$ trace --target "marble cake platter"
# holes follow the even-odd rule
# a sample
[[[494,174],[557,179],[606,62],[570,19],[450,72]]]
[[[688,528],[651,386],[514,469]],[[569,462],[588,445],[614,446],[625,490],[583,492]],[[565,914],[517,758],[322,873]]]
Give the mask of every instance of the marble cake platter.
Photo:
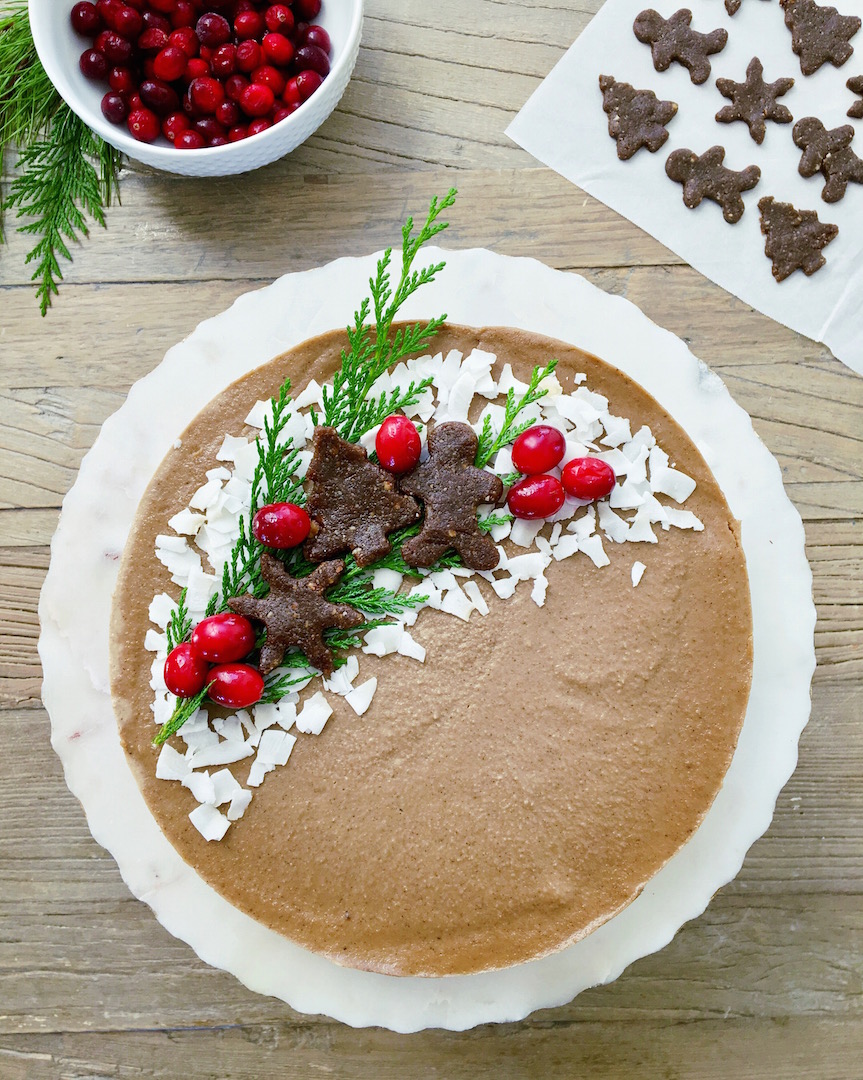
[[[203,323],[130,390],[126,402],[104,425],[64,503],[40,600],[43,697],[51,719],[53,746],[63,763],[67,785],[83,805],[92,836],[113,855],[132,894],[146,902],[170,933],[188,943],[205,962],[230,972],[255,992],[278,997],[300,1012],[321,1013],[354,1026],[378,1025],[403,1033],[435,1026],[459,1031],[482,1023],[515,1021],[540,1008],[564,1004],[585,988],[612,981],[633,961],[665,946],[685,922],[701,914],[716,891],[736,875],[751,844],[769,827],[778,794],[796,766],[798,738],[809,717],[815,616],[802,522],[783,489],[779,467],[723,384],[678,338],[649,321],[632,303],[604,292],[577,275],[556,271],[534,260],[504,257],[485,250],[448,251],[428,249],[424,259],[448,262],[437,281],[410,299],[401,315],[414,319],[447,312],[449,321],[473,326],[508,325],[567,341],[623,370],[655,397],[686,430],[709,464],[741,526],[753,605],[754,662],[752,690],[741,737],[724,784],[700,828],[625,910],[582,940],[559,953],[500,971],[441,978],[402,978],[344,968],[299,947],[233,907],[198,876],[166,840],[144,802],[121,748],[109,690],[109,611],[121,553],[140,499],[160,461],[194,415],[236,378],[310,337],[349,324],[380,256],[340,259],[315,270],[286,275],[264,289],[241,296],[229,310]]]

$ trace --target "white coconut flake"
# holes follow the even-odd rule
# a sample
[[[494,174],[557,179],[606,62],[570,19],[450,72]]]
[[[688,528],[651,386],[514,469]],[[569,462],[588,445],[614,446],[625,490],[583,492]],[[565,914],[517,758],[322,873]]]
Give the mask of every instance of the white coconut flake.
[[[230,826],[230,821],[218,810],[214,806],[207,804],[202,804],[189,814],[189,819],[206,841],[221,841]]]
[[[167,627],[176,606],[174,599],[168,593],[162,593],[155,596],[149,606],[148,613],[149,621],[153,623],[163,630]]]
[[[477,610],[481,616],[487,616],[489,613],[489,607],[476,582],[472,580],[467,580],[463,586],[463,590],[470,600],[475,610]]]
[[[422,663],[425,661],[426,653],[425,647],[415,640],[409,632],[405,631],[400,641],[398,649],[399,654],[416,660]]]
[[[594,535],[579,541],[579,550],[588,556],[597,568],[600,568],[610,564],[610,560],[604,550],[600,535]]]
[[[519,555],[509,559],[506,568],[509,573],[518,581],[537,578],[549,564],[549,557],[539,552],[531,552],[523,555]]]
[[[221,447],[216,456],[217,460],[234,462],[237,451],[244,449],[248,444],[248,439],[241,437],[236,437],[226,433]]]
[[[266,764],[257,760],[251,764],[248,778],[246,782],[249,787],[255,788],[261,785],[265,776],[277,767],[271,764]]]
[[[446,592],[441,603],[441,610],[446,613],[454,616],[464,621],[468,621],[471,613],[474,609],[473,604],[459,586],[451,589]]]
[[[193,510],[207,511],[214,506],[222,490],[222,483],[219,479],[208,480],[208,481],[196,490],[190,500],[189,505]]]
[[[631,441],[632,437],[629,419],[616,416],[606,413],[602,418],[605,434],[600,440],[601,444],[613,447],[619,447],[622,443]]]
[[[629,527],[626,521],[617,515],[604,500],[598,503],[598,516],[599,526],[609,539],[617,543],[623,543],[628,539]]]
[[[572,533],[567,533],[559,539],[553,550],[553,558],[557,561],[561,561],[576,554],[579,549],[579,537]]]
[[[637,512],[629,528],[628,540],[631,542],[641,542],[658,543],[657,538],[653,532],[648,515]]]
[[[205,747],[195,750],[190,759],[190,764],[195,768],[229,765],[244,759],[252,755],[255,748],[247,741],[222,740],[218,745]]]
[[[631,578],[633,587],[637,587],[642,578],[646,568],[645,564],[641,563],[639,560],[633,563],[631,570]]]
[[[204,514],[196,513],[189,509],[185,509],[176,514],[169,520],[168,524],[176,533],[191,536],[195,536],[205,522]]]
[[[612,508],[625,510],[636,509],[641,506],[644,502],[646,492],[644,483],[639,483],[628,477],[625,481],[612,489],[609,499],[609,504]]]
[[[232,797],[227,813],[227,817],[229,821],[234,822],[242,818],[252,799],[252,792],[242,788]]]
[[[165,655],[167,654],[167,638],[165,634],[156,631],[152,629],[148,629],[145,635],[144,644],[144,650],[159,653]]]
[[[387,623],[370,630],[365,634],[363,652],[372,655],[382,656],[398,652],[405,628],[399,623]]]
[[[247,426],[263,429],[265,418],[272,419],[272,401],[266,401],[258,400],[252,408],[244,421]]]
[[[183,755],[167,743],[164,743],[156,764],[156,775],[157,779],[180,781],[184,780],[191,772],[191,767]]]
[[[297,741],[296,737],[282,730],[268,729],[263,733],[258,750],[256,761],[266,765],[283,766],[287,763],[294,746]]]
[[[379,424],[365,432],[360,438],[360,445],[366,450],[367,454],[373,453],[376,448],[376,441],[377,435],[383,425]]]
[[[691,529],[695,531],[703,531],[704,526],[700,519],[690,511],[680,510],[670,507],[666,507],[665,512],[667,524],[682,529]]]
[[[527,548],[532,545],[536,537],[545,524],[544,520],[515,519],[511,526],[510,539],[516,546]]]
[[[660,475],[658,479],[654,479],[651,474],[651,486],[655,492],[665,494],[672,498],[679,503],[686,501],[695,489],[696,483],[694,479],[681,471],[671,468],[666,468]]]
[[[514,594],[517,583],[517,578],[508,577],[510,578],[498,579],[494,580],[491,584],[493,589],[499,598],[504,599],[509,599]]]
[[[540,607],[544,606],[545,602],[548,585],[548,581],[544,574],[540,574],[535,581],[531,593],[531,599]]]
[[[243,790],[229,769],[223,769],[211,776],[215,798],[214,805],[219,806],[231,801],[235,795]]]
[[[317,405],[323,408],[323,390],[320,384],[314,379],[310,379],[303,390],[297,396],[294,401],[295,408],[302,409],[312,405]]]
[[[319,735],[322,731],[333,710],[321,691],[319,691],[306,700],[302,708],[297,715],[296,724],[297,730],[305,734]]]
[[[345,698],[346,701],[357,715],[363,715],[369,707],[376,691],[377,683],[377,678],[373,677],[352,690]]]
[[[378,568],[373,572],[372,579],[372,584],[373,588],[385,588],[393,592],[398,592],[403,582],[403,575],[397,571],[386,568]]]
[[[181,782],[183,787],[187,788],[198,802],[204,804],[215,805],[216,801],[215,787],[210,775],[206,772],[200,773],[191,771]]]

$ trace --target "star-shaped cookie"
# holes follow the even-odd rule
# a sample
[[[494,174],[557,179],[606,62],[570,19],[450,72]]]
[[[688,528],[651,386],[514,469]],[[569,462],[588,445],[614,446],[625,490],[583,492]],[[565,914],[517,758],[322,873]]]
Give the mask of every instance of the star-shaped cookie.
[[[310,561],[317,562],[350,551],[360,566],[366,566],[389,553],[392,548],[387,534],[418,521],[422,513],[413,498],[397,492],[393,476],[371,461],[362,447],[342,439],[332,427],[321,426],[314,429],[313,456],[306,473],[307,491],[306,508],[312,520],[312,528],[303,552]]]
[[[716,120],[724,124],[740,120],[747,124],[752,137],[759,145],[763,142],[766,132],[765,120],[771,120],[777,123],[790,123],[793,119],[791,112],[776,100],[791,89],[794,84],[794,78],[781,78],[771,83],[765,83],[763,76],[763,66],[759,58],[754,57],[747,68],[746,79],[742,84],[726,78],[716,79],[717,90],[733,103],[722,108],[716,115]]]
[[[861,17],[841,15],[834,6],[820,6],[815,0],[779,0],[785,14],[785,24],[792,33],[792,50],[799,57],[802,74],[811,76],[827,61],[839,68],[851,57],[854,50],[849,41],[861,28]]]
[[[361,613],[347,604],[333,604],[325,599],[325,591],[336,584],[344,571],[344,563],[340,561],[323,562],[306,578],[293,578],[278,559],[266,552],[261,557],[262,576],[270,587],[268,595],[260,599],[249,594],[230,598],[227,604],[232,610],[250,619],[265,624],[267,635],[260,657],[260,670],[266,675],[281,663],[287,650],[300,648],[311,664],[328,676],[333,672],[333,656],[324,639],[324,631],[331,627],[346,629],[356,628],[365,621]]]

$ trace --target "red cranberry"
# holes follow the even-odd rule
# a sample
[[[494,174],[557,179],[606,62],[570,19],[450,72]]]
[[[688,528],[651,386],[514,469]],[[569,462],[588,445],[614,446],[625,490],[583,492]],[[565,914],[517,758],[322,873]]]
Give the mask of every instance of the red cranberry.
[[[200,149],[206,147],[206,141],[203,135],[195,130],[190,129],[178,132],[173,141],[175,149]]]
[[[139,108],[129,113],[127,120],[128,129],[135,139],[144,142],[152,142],[160,135],[161,128],[159,120],[155,113],[147,108]]]
[[[236,70],[236,47],[231,43],[220,46],[215,52],[210,62],[214,74],[224,79],[233,74]]]
[[[215,119],[226,128],[230,128],[235,126],[239,123],[240,117],[240,112],[239,108],[235,102],[230,100],[225,100],[215,109]]]
[[[119,34],[128,39],[136,39],[143,30],[143,19],[141,14],[131,6],[123,6],[116,13],[112,21],[112,26]]]
[[[275,97],[272,90],[264,85],[251,84],[243,90],[239,103],[244,112],[250,117],[264,117],[274,108]]]
[[[287,105],[298,105],[302,103],[303,99],[299,89],[296,77],[287,80],[284,92],[283,97]]]
[[[295,109],[294,107],[286,105],[276,106],[271,117],[274,125],[284,120],[291,115]]]
[[[169,691],[176,696],[182,698],[193,697],[203,689],[207,682],[208,664],[194,653],[189,643],[181,643],[175,647],[167,657],[164,668],[164,680]]]
[[[170,82],[180,79],[185,70],[188,58],[186,54],[180,47],[169,44],[156,55],[153,61],[155,74],[161,81]]]
[[[526,477],[515,484],[510,488],[507,498],[509,509],[516,518],[527,519],[547,518],[557,512],[563,504],[565,496],[564,489],[560,481],[553,476],[540,474]]]
[[[236,125],[228,131],[228,141],[232,143],[240,141],[248,137],[248,130],[246,126],[242,125]]]
[[[251,121],[248,126],[248,134],[250,137],[266,130],[272,126],[272,121],[266,117],[261,117]]]
[[[144,79],[152,80],[156,78],[154,63],[154,57],[151,55],[144,58],[141,65],[141,73]]]
[[[259,12],[252,10],[238,12],[234,20],[234,31],[237,38],[241,40],[259,38],[263,35],[265,28],[264,16]]]
[[[118,124],[122,122],[126,117],[127,113],[127,106],[121,95],[116,92],[110,91],[102,97],[101,106],[101,110],[106,119],[113,123]]]
[[[146,8],[142,13],[142,17],[144,25],[147,29],[157,29],[162,31],[165,35],[169,35],[173,29],[169,20],[163,15]]]
[[[197,78],[209,76],[211,69],[209,63],[199,58],[191,58],[187,63],[183,78],[186,82],[190,83]]]
[[[282,94],[285,88],[285,77],[274,67],[267,65],[256,69],[251,74],[251,82],[256,84],[268,86],[273,92],[276,97]]]
[[[269,62],[278,66],[287,66],[294,57],[294,47],[289,39],[280,33],[268,33],[263,37],[262,44],[264,54]]]
[[[324,27],[315,24],[309,27],[304,36],[303,45],[313,45],[320,48],[329,56],[332,48],[330,35]]]
[[[316,18],[320,12],[322,4],[320,0],[294,0],[293,8],[296,16],[306,21],[310,21]]]
[[[271,32],[280,32],[287,35],[294,29],[294,16],[289,6],[284,3],[270,5],[264,16],[267,29]]]
[[[259,509],[254,516],[252,523],[252,533],[260,543],[276,549],[286,549],[295,547],[303,543],[309,534],[311,524],[309,516],[301,506],[286,502],[270,504]]]
[[[79,66],[82,73],[88,78],[94,80],[103,80],[107,74],[108,70],[108,61],[103,53],[95,49],[90,49],[83,52],[80,57],[79,62]]]
[[[421,449],[421,441],[415,426],[407,417],[401,414],[393,414],[384,420],[376,436],[375,447],[380,464],[384,469],[397,474],[406,472],[415,466],[419,460]]]
[[[558,465],[565,452],[565,438],[559,430],[548,425],[536,424],[517,437],[512,448],[512,459],[516,469],[521,473],[530,474],[544,473]]]
[[[229,41],[231,37],[231,28],[226,18],[214,12],[208,12],[200,16],[195,27],[196,33],[202,45],[215,48]]]
[[[211,147],[215,147],[224,145],[228,145],[228,140],[227,136],[223,135],[217,135],[210,140],[208,145]]]
[[[226,134],[226,129],[213,117],[205,117],[195,122],[194,129],[200,133],[208,144],[215,138]]]
[[[95,4],[83,0],[74,5],[70,14],[70,18],[73,29],[80,34],[93,38],[102,30],[102,20]]]
[[[182,27],[173,31],[169,36],[169,45],[180,49],[188,59],[196,57],[199,51],[199,42],[195,33],[192,27]]]
[[[201,113],[212,114],[215,110],[225,99],[225,89],[219,81],[211,77],[204,76],[193,80],[189,87],[192,103]]]
[[[149,28],[140,35],[137,44],[139,49],[143,52],[151,52],[155,53],[165,48],[169,42],[169,35],[164,29],[158,28]]]
[[[310,70],[300,72],[296,79],[297,87],[303,101],[307,100],[321,86],[323,79],[321,75],[314,71]]]
[[[121,67],[113,67],[108,76],[108,83],[111,89],[118,93],[122,93],[131,91],[136,86],[132,72],[129,68]]]
[[[243,90],[249,85],[249,81],[241,75],[230,75],[225,82],[225,89],[227,98],[234,102],[239,102],[242,95]]]
[[[240,43],[236,49],[236,65],[238,70],[245,73],[249,73],[261,65],[263,55],[261,47],[256,41],[247,40]]]
[[[128,112],[130,113],[143,108],[143,103],[138,92],[136,90],[129,93],[125,93],[122,95],[126,104]]]
[[[171,114],[163,119],[162,124],[162,132],[166,139],[173,142],[180,133],[190,128],[190,122],[184,113],[178,111]]]
[[[178,0],[174,10],[170,15],[170,20],[173,27],[178,28],[193,28],[196,20],[196,12],[194,4],[189,0]]]
[[[252,624],[244,616],[231,612],[223,612],[203,619],[194,629],[191,636],[192,647],[197,656],[214,663],[227,663],[239,660],[247,656],[254,646],[256,637]]]
[[[141,82],[139,89],[140,96],[145,105],[162,117],[175,112],[180,108],[179,98],[175,90],[167,84],[158,80],[147,79]]]
[[[567,493],[575,498],[583,500],[595,500],[605,497],[615,488],[616,476],[612,467],[600,459],[593,457],[583,457],[570,460],[562,471],[562,483]]]
[[[299,49],[296,55],[296,64],[301,71],[306,70],[313,71],[323,77],[329,73],[330,67],[329,59],[324,50],[314,45],[307,45]]]
[[[171,14],[177,7],[178,0],[148,0],[150,7],[156,11],[165,14]]]
[[[210,670],[208,677],[212,682],[209,692],[210,698],[217,703],[232,709],[248,708],[260,700],[264,691],[264,680],[259,671],[247,664],[234,663],[221,665]]]

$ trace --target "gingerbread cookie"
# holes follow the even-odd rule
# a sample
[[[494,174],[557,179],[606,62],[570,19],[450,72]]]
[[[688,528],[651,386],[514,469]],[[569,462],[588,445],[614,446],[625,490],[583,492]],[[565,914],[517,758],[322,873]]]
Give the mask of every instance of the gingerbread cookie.
[[[815,211],[799,211],[790,203],[777,202],[773,197],[763,197],[758,204],[761,215],[761,231],[766,236],[765,253],[773,261],[772,272],[777,282],[783,281],[799,268],[809,277],[825,265],[826,259],[820,252],[839,234],[837,226],[820,222]]]
[[[799,173],[805,177],[810,177],[820,172],[826,180],[821,197],[827,202],[835,202],[844,197],[848,182],[863,183],[863,162],[849,146],[855,133],[851,124],[828,130],[816,117],[806,117],[795,124],[792,135],[795,143],[803,152],[799,166]]]
[[[332,654],[324,639],[324,631],[329,628],[353,629],[365,623],[364,616],[350,605],[331,603],[324,598],[325,591],[337,583],[346,566],[340,560],[322,563],[306,578],[293,578],[279,560],[266,551],[261,558],[262,578],[271,586],[268,595],[261,599],[249,594],[228,599],[228,606],[235,612],[266,626],[267,636],[261,652],[259,667],[263,674],[269,673],[281,663],[287,650],[300,648],[311,664],[328,676],[332,674],[334,663]]]
[[[740,220],[745,208],[741,193],[752,189],[760,181],[761,169],[754,165],[740,171],[730,170],[723,165],[725,150],[722,146],[713,146],[700,156],[687,149],[675,150],[666,161],[666,172],[669,178],[683,185],[683,201],[687,207],[694,209],[707,197],[721,206],[725,220],[733,224]]]
[[[794,78],[781,78],[771,83],[764,82],[762,62],[756,57],[751,60],[747,69],[745,81],[741,83],[725,78],[716,79],[717,90],[733,103],[722,108],[715,117],[718,122],[729,123],[740,120],[747,124],[752,137],[759,145],[763,142],[766,132],[766,120],[784,124],[792,122],[793,117],[788,108],[776,101],[794,86]]]
[[[827,61],[838,67],[842,66],[854,52],[849,40],[860,30],[861,20],[858,16],[842,16],[835,7],[820,6],[815,0],[779,0],[785,14],[785,24],[792,33],[792,49],[799,58],[803,75],[812,75]]]
[[[856,94],[863,95],[863,75],[855,76],[849,79],[846,84],[847,88]],[[863,119],[863,100],[854,103],[848,110],[847,115],[852,118]]]
[[[350,550],[359,566],[366,566],[389,553],[391,545],[387,537],[392,531],[416,522],[421,516],[420,508],[414,500],[396,491],[394,477],[370,461],[364,449],[341,438],[332,427],[321,426],[314,429],[313,456],[307,471],[307,510],[312,520],[312,528],[303,552],[310,561],[318,562]]]
[[[616,81],[612,76],[600,75],[599,84],[603,97],[603,109],[608,116],[609,135],[616,140],[618,157],[622,160],[629,160],[640,148],[645,147],[651,152],[658,150],[669,137],[665,126],[676,114],[678,107],[674,102],[660,100],[651,90],[636,90],[630,84]]]
[[[637,16],[633,25],[633,30],[638,40],[651,46],[653,62],[657,71],[666,71],[673,61],[677,61],[689,71],[692,83],[703,84],[710,76],[711,66],[707,56],[720,52],[726,46],[728,35],[724,29],[717,29],[706,34],[691,30],[692,12],[688,9],[681,9],[665,20],[655,9],[646,9]]]
[[[446,422],[430,431],[428,442],[429,458],[400,479],[401,490],[422,500],[425,514],[421,533],[403,543],[402,554],[409,565],[426,568],[431,566],[449,550],[456,549],[467,567],[477,570],[493,570],[499,562],[499,554],[493,539],[479,530],[477,518],[478,505],[485,502],[497,503],[502,496],[503,486],[498,476],[474,466],[478,444],[477,435],[469,425],[458,422]]]

